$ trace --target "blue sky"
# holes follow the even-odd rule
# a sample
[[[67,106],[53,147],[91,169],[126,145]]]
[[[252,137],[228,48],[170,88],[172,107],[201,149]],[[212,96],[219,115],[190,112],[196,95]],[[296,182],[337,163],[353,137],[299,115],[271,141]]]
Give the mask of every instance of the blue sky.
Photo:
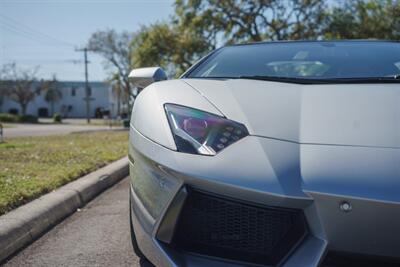
[[[75,47],[82,47],[94,31],[108,28],[118,30],[136,31],[141,25],[150,24],[159,20],[167,20],[173,13],[173,0],[160,0],[156,1],[146,0],[27,0],[0,0],[0,64],[11,62],[16,62],[20,68],[33,68],[40,65],[38,74],[39,78],[48,78],[56,74],[59,80],[84,80],[83,64],[73,61],[82,61],[83,53],[75,52]],[[106,79],[107,75],[103,68],[102,59],[98,56],[89,53],[89,79],[98,81]]]

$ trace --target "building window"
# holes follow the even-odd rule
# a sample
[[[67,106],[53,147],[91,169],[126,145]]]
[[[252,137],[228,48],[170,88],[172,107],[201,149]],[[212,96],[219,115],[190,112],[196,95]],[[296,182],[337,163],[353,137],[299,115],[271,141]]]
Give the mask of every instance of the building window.
[[[76,90],[77,88],[76,87],[72,87],[71,90],[71,96],[74,96],[72,97],[76,96]]]
[[[41,117],[47,117],[49,116],[49,112],[47,108],[45,107],[40,107],[38,110],[38,116]]]
[[[14,108],[10,108],[12,109],[9,109],[8,113],[9,111],[9,113],[14,115],[18,115],[19,112],[18,109]]]

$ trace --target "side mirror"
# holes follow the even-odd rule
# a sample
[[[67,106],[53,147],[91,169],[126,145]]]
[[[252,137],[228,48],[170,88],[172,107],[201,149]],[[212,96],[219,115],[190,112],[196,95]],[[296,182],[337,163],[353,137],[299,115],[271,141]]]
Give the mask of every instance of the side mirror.
[[[158,67],[150,67],[146,68],[143,68],[133,69],[128,76],[132,82],[134,86],[142,89],[151,84],[158,81],[167,80],[167,76],[165,72],[162,68]]]

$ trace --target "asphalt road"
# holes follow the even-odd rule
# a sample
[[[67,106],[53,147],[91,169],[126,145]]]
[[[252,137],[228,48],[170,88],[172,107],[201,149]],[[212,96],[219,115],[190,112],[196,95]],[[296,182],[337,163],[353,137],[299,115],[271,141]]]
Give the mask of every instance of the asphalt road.
[[[17,266],[138,266],[147,267],[150,265],[140,261],[138,257],[133,252],[130,240],[129,223],[129,205],[128,200],[129,184],[129,180],[126,178],[100,195],[79,211],[75,213],[44,235],[28,247],[12,258],[4,265],[8,267]]]

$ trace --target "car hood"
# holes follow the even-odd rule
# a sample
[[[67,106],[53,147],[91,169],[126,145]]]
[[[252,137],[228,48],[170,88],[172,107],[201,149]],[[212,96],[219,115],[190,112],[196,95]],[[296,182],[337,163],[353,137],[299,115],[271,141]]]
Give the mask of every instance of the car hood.
[[[280,139],[287,141],[302,143],[353,146],[364,146],[394,148],[400,148],[400,84],[353,84],[305,85],[242,79],[182,79],[200,93],[228,118],[245,124],[251,135]]]

